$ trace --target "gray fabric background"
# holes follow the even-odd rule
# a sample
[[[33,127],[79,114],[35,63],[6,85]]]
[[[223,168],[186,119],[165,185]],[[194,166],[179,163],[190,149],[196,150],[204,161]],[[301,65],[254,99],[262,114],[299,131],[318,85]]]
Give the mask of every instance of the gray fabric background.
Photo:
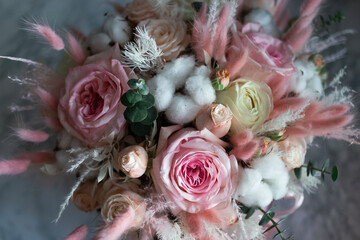
[[[59,223],[55,224],[51,222],[56,216],[60,205],[65,195],[69,190],[74,180],[71,176],[52,177],[44,176],[34,168],[23,175],[0,177],[0,240],[43,240],[62,239],[76,227],[83,223],[91,226],[90,232],[94,234],[100,219],[96,213],[90,214],[82,213],[72,205],[68,207]],[[360,147],[337,141],[317,140],[316,145],[306,157],[322,161],[329,157],[340,167],[340,179],[335,184],[328,181],[315,195],[307,195],[303,206],[287,220],[288,231],[295,235],[295,239],[308,240],[318,239],[323,240],[353,240],[360,239],[360,229],[359,225],[360,213],[358,206],[360,199],[360,164],[359,159]],[[39,61],[44,60],[54,67],[61,55],[49,49],[30,34],[21,30],[24,26],[24,19],[47,20],[51,26],[65,29],[66,24],[73,25],[87,33],[102,22],[103,14],[112,8],[105,1],[95,0],[0,0],[0,55],[14,56],[28,58]],[[9,111],[9,106],[14,103],[19,104],[24,102],[20,98],[21,87],[7,79],[7,76],[21,76],[26,68],[19,63],[0,60],[0,158],[5,159],[15,155],[20,152],[25,152],[31,149],[46,149],[46,145],[38,147],[20,143],[12,135],[11,127],[24,126],[24,122],[33,121],[35,126],[40,126],[37,112],[24,112],[24,114],[14,114]],[[349,36],[347,47],[349,51],[345,58],[330,66],[331,71],[335,72],[345,65],[348,65],[348,74],[343,83],[352,86],[358,93],[360,87],[358,76],[360,72],[360,35]],[[332,29],[349,28],[360,30],[360,0],[328,0],[324,6],[324,11],[334,13],[339,9],[347,16],[347,20]],[[298,8],[300,0],[291,0],[295,13]],[[359,111],[359,94],[355,99],[355,106]],[[124,3],[128,1],[119,1]]]

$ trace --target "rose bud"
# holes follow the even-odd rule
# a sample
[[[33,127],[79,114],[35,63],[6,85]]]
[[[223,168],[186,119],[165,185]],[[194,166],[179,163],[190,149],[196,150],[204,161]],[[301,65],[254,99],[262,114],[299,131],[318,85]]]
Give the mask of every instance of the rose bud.
[[[101,214],[103,219],[106,223],[110,223],[119,215],[125,212],[128,208],[132,208],[135,210],[136,216],[132,225],[131,229],[135,230],[139,228],[143,222],[145,214],[146,209],[146,205],[142,196],[131,191],[123,191],[123,192],[109,196],[103,205],[101,210]]]
[[[116,163],[119,169],[129,177],[132,178],[138,178],[142,176],[145,172],[147,168],[148,158],[148,156],[146,150],[142,147],[137,145],[135,146],[131,146],[124,149],[120,152],[117,158]]]
[[[217,80],[221,85],[222,83],[222,87],[225,88],[229,85],[230,81],[230,76],[229,72],[225,69],[223,69],[218,71],[217,70],[216,75]]]
[[[202,129],[206,128],[210,131],[215,135],[220,138],[226,135],[228,132],[231,126],[232,114],[229,108],[221,104],[212,104],[205,106],[199,113],[196,118],[196,126],[198,130],[202,130]]]
[[[72,200],[76,207],[85,212],[90,212],[94,210],[99,207],[99,204],[96,197],[97,187],[96,187],[94,182],[87,182],[79,187],[74,193],[72,197]],[[94,188],[96,188],[95,190],[94,192]]]
[[[306,141],[301,138],[289,137],[283,141],[279,142],[278,141],[278,146],[279,150],[283,152],[282,160],[284,162],[288,169],[292,169],[300,167],[304,163],[305,159],[306,151]]]

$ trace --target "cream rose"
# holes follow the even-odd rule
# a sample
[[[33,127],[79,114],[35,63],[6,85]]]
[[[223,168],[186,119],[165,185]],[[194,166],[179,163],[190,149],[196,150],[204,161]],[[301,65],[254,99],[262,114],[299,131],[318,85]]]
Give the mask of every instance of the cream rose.
[[[163,58],[168,61],[177,58],[182,51],[184,51],[189,44],[190,37],[187,33],[187,26],[184,21],[172,19],[150,19],[145,21],[140,22],[138,26],[145,27],[151,37],[154,38],[158,46],[164,53]]]
[[[129,191],[124,191],[117,194],[110,195],[105,202],[101,210],[101,214],[105,222],[108,223],[112,222],[117,216],[125,212],[128,208],[132,208],[135,210],[136,216],[131,228],[136,229],[140,227],[144,219],[145,209],[146,211],[146,205],[143,198],[139,195],[133,192]]]
[[[231,130],[236,133],[246,129],[250,129],[254,131],[260,128],[262,124],[266,121],[273,108],[272,92],[268,85],[262,82],[245,79],[240,78],[232,82],[227,90],[219,92],[216,101],[229,107],[233,115]]]
[[[289,137],[283,141],[277,143],[279,150],[283,152],[282,159],[288,169],[293,169],[302,166],[305,160],[306,150],[306,141],[301,138]]]
[[[147,168],[148,159],[148,155],[146,151],[143,147],[139,146],[131,146],[122,150],[119,154],[116,162],[119,169],[128,176],[132,178],[138,178],[142,176],[145,172]]]
[[[202,130],[202,129],[206,128],[210,131],[215,135],[220,138],[226,135],[228,132],[231,126],[232,114],[229,108],[221,104],[211,104],[209,105],[204,107],[199,113],[196,118],[196,126],[198,130]]]

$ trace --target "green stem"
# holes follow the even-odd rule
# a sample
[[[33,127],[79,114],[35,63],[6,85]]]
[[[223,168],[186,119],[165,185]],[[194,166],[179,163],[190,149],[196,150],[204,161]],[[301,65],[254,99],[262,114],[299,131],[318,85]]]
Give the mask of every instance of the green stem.
[[[266,211],[259,207],[258,209],[265,215],[265,214],[269,217],[270,221],[274,224],[272,225],[275,225],[275,229],[278,231],[279,235],[281,238],[282,239],[284,239],[283,235],[282,237],[282,232],[278,227],[278,223],[274,220],[273,219],[273,218],[268,215]]]
[[[331,175],[331,172],[325,171],[322,170],[317,168],[311,167],[312,169],[317,171],[325,173]],[[305,168],[309,167],[307,165],[302,165],[301,167]]]

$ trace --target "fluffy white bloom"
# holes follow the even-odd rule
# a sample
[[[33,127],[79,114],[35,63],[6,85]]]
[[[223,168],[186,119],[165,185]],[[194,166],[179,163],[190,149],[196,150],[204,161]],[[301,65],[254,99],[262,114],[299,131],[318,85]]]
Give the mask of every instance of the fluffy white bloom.
[[[294,62],[297,72],[294,76],[292,80],[292,88],[294,92],[298,94],[302,97],[312,98],[319,98],[324,92],[323,88],[322,81],[316,70],[316,66],[312,62],[305,59],[298,59]]]
[[[257,23],[261,25],[265,33],[266,33],[272,36],[277,37],[279,36],[279,31],[275,22],[272,15],[265,9],[263,8],[259,8],[252,10],[250,13],[245,16],[244,21],[246,23]]]
[[[127,21],[123,16],[117,15],[108,15],[103,26],[103,31],[110,37],[113,42],[117,42],[118,43],[122,46],[130,40],[132,33],[132,29],[129,25]]]
[[[111,39],[106,33],[100,32],[94,32],[89,36],[88,41],[88,45],[89,45],[91,50],[94,54],[99,53],[105,51],[110,48],[111,48],[110,44],[112,40]]]
[[[171,103],[169,107],[165,112],[166,116],[171,122],[180,124],[184,124],[190,122],[195,119],[196,116],[202,106],[199,105],[194,102],[190,97],[180,94],[176,94]]]
[[[155,105],[156,109],[160,112],[164,111],[169,107],[172,100],[174,96],[175,90],[175,86],[171,79],[165,77],[160,74],[158,74],[153,78],[148,81],[147,82],[150,92],[154,97],[155,99]]]
[[[212,86],[210,78],[210,70],[205,66],[195,67],[195,58],[192,56],[183,56],[165,65],[163,70],[160,70],[156,76],[147,82],[151,93],[155,98],[155,106],[159,112],[165,111],[166,115],[171,122],[178,124],[184,124],[193,121],[201,108],[206,105],[213,103],[216,99],[216,93]],[[184,90],[183,92],[176,94],[176,90]]]
[[[246,205],[251,206],[256,206],[265,207],[270,204],[273,199],[278,200],[285,196],[288,190],[287,187],[289,180],[289,175],[284,163],[283,162],[280,154],[275,152],[259,158],[255,159],[252,164],[252,168],[243,169],[242,171],[237,191],[235,195],[237,199]]]

